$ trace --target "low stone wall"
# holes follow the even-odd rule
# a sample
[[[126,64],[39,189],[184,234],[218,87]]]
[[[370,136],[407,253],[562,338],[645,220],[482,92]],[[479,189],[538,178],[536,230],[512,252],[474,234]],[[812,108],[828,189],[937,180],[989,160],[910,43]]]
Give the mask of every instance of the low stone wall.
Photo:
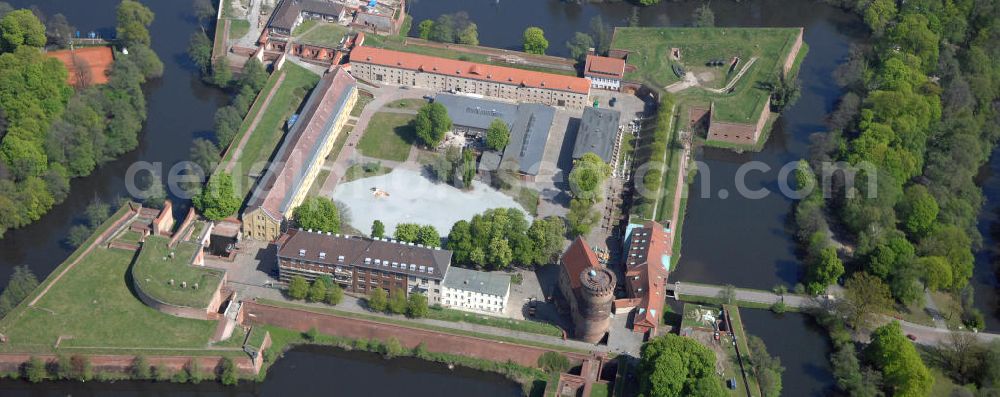
[[[474,337],[441,333],[422,329],[326,314],[321,314],[302,310],[277,307],[244,300],[239,318],[251,325],[266,324],[305,332],[314,327],[321,333],[355,339],[373,339],[384,341],[394,338],[407,348],[413,348],[423,342],[430,352],[451,354],[501,362],[511,361],[524,366],[536,367],[538,358],[544,353],[552,350],[542,348],[484,339]],[[566,355],[574,365],[581,363],[587,356],[581,354],[559,352]]]
[[[803,42],[803,37],[804,29],[799,27],[799,31],[793,44],[792,47],[787,56],[783,66],[783,70],[785,74],[788,74],[793,66],[795,61],[802,46]]]
[[[217,373],[223,360],[223,356],[146,356],[146,360],[151,366],[155,366],[159,372],[174,373],[180,371],[194,359],[197,363],[199,368],[204,372]],[[136,356],[132,355],[85,355],[88,359],[94,372],[100,371],[127,374],[131,372]],[[7,372],[18,372],[32,357],[36,357],[48,363],[56,363],[58,359],[57,354],[0,353],[0,371]],[[262,367],[245,355],[233,358],[234,363],[242,375],[257,375]],[[71,350],[67,350],[64,354],[72,354]]]
[[[224,274],[222,279],[216,289],[208,306],[204,308],[198,308],[179,306],[162,302],[146,294],[134,279],[130,280],[137,297],[146,305],[159,311],[165,313],[179,317],[203,320],[208,320],[213,319],[212,315],[218,308],[224,300],[221,290],[226,281],[226,275]]]

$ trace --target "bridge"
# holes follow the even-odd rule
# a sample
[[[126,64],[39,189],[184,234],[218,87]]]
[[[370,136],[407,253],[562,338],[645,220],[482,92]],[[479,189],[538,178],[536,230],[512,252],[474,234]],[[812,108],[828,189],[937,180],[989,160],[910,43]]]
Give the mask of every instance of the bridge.
[[[79,38],[71,38],[69,41],[70,46],[105,46],[110,44],[110,41],[102,38],[87,38],[81,37]]]
[[[836,301],[835,297],[829,295],[816,297],[805,295],[787,293],[780,295],[769,291],[741,288],[735,288],[734,295],[734,304],[746,306],[755,304],[760,305],[772,305],[777,302],[782,302],[790,309],[798,310],[812,308],[823,308]],[[930,346],[935,346],[942,342],[947,342],[953,332],[970,333],[985,344],[1000,339],[1000,334],[981,332],[953,331],[948,329],[912,323],[901,319],[888,316],[883,316],[881,323],[887,323],[891,321],[898,321],[904,333],[915,337],[915,343]],[[682,282],[674,282],[666,285],[667,295],[684,302],[685,297],[696,297],[714,299],[718,299],[727,286]],[[868,334],[856,334],[855,339],[867,343]]]

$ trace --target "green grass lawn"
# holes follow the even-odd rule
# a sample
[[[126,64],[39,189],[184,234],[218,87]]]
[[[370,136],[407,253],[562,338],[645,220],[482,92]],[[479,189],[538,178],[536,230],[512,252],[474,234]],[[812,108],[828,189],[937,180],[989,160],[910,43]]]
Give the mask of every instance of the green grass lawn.
[[[364,109],[368,104],[374,100],[373,96],[370,92],[363,90],[359,90],[359,94],[358,99],[355,105],[352,109],[350,114],[352,117],[356,117],[360,116]]]
[[[604,383],[593,383],[591,390],[590,397],[605,397],[609,396],[609,391],[608,384]]]
[[[297,26],[292,32],[292,36],[296,37],[301,35],[320,22],[315,19],[307,19]]]
[[[201,246],[190,242],[181,242],[173,249],[168,248],[169,239],[162,236],[149,236],[144,243],[132,269],[132,277],[140,288],[148,295],[164,303],[180,306],[198,308],[207,308],[216,289],[221,282],[223,273],[213,269],[190,265],[194,255]]]
[[[250,29],[250,25],[249,21],[242,19],[233,19],[230,23],[230,28],[229,37],[232,39],[237,39],[242,37],[248,33]]]
[[[314,87],[319,80],[319,76],[293,63],[286,63],[281,72],[272,75],[259,95],[266,95],[276,83],[281,73],[285,73],[286,77],[275,93],[266,109],[262,109],[264,98],[260,99],[252,108],[245,118],[241,127],[241,132],[234,140],[233,145],[237,145],[244,135],[249,133],[250,135],[233,169],[234,183],[238,184],[241,196],[245,196],[253,186],[253,180],[249,177],[252,171],[266,169],[265,162],[269,160],[285,133],[285,122],[299,107],[308,91]],[[258,112],[265,112],[253,132],[247,130]],[[223,160],[223,165],[231,160],[235,150],[229,150]]]
[[[349,29],[338,24],[322,22],[315,25],[310,31],[302,30],[303,35],[298,38],[298,42],[334,48],[338,46],[344,37],[349,31]]]
[[[216,326],[215,322],[180,318],[159,312],[141,303],[131,292],[127,282],[132,253],[121,250],[96,248],[48,290],[33,308],[26,308],[5,318],[1,330],[9,339],[8,343],[0,344],[0,351],[51,351],[57,339],[62,336],[61,347],[160,348],[205,348]]]
[[[418,98],[414,99],[403,99],[397,100],[384,106],[391,108],[403,109],[418,110],[423,106],[427,104],[426,100]]]
[[[350,182],[355,180],[387,174],[392,171],[391,167],[382,166],[380,163],[368,163],[372,165],[370,166],[367,164],[354,164],[347,169],[343,177],[344,182]]]
[[[617,28],[612,48],[630,51],[628,62],[638,70],[626,74],[626,79],[636,80],[660,89],[679,80],[671,69],[670,48],[675,47],[681,50],[681,59],[678,63],[692,73],[713,75],[714,80],[706,85],[713,88],[723,87],[732,76],[726,73],[727,67],[706,67],[707,60],[720,59],[727,61],[734,56],[741,56],[741,65],[752,57],[759,57],[735,86],[732,93],[722,94],[711,93],[697,88],[690,88],[677,94],[679,99],[693,104],[706,105],[712,101],[716,104],[716,120],[744,122],[755,122],[763,101],[767,99],[767,92],[756,87],[758,82],[770,80],[778,75],[798,33],[798,28]]]
[[[561,329],[551,324],[533,321],[521,320],[477,314],[470,313],[448,308],[431,308],[428,312],[427,318],[453,322],[463,322],[508,329],[512,330],[546,335],[558,337],[562,337],[563,334]]]
[[[407,160],[410,148],[415,140],[415,133],[409,122],[416,117],[413,115],[383,112],[374,114],[357,147],[364,156],[400,162]]]

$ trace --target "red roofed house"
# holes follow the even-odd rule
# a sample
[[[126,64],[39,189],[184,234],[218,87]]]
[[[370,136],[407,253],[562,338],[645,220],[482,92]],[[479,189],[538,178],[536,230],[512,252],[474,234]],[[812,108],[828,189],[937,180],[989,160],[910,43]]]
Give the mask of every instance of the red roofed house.
[[[578,237],[569,247],[560,259],[561,270],[559,278],[559,289],[569,303],[575,330],[575,337],[589,343],[597,343],[602,340],[609,329],[616,277],[612,271],[599,262],[597,257],[583,238]]]
[[[273,241],[281,235],[284,221],[304,199],[332,148],[337,136],[341,132],[358,97],[356,80],[340,67],[325,74],[308,99],[298,120],[287,134],[262,179],[257,185],[242,216],[244,236],[258,240]]]
[[[360,46],[353,49],[350,56],[351,72],[355,77],[372,83],[403,86],[413,86],[440,91],[453,91],[488,96],[520,102],[527,102],[581,109],[588,104],[591,82],[584,78],[469,62],[377,48]]]
[[[635,305],[635,309],[632,328],[634,332],[645,333],[650,332],[649,337],[655,336],[665,302],[666,284],[668,279],[672,249],[668,232],[658,223],[651,221],[640,227],[631,228],[627,240],[625,283],[627,295],[631,298],[630,303]]]
[[[624,78],[626,61],[624,59],[605,57],[589,54],[586,58],[584,73],[585,78],[589,79],[593,88],[618,91]]]
[[[62,62],[68,71],[68,83],[76,87],[84,87],[96,84],[106,84],[108,80],[108,73],[114,61],[113,50],[105,45],[95,47],[87,47],[69,50],[49,51],[46,56],[55,58]]]

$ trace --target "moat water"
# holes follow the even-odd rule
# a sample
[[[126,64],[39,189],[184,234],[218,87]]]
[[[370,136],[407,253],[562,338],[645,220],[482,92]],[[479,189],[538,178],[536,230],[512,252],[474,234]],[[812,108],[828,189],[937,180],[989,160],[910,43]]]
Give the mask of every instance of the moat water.
[[[693,194],[688,203],[681,263],[673,277],[680,280],[722,283],[768,289],[777,284],[794,285],[800,271],[788,225],[793,202],[775,193],[760,200],[718,196],[719,189],[735,192],[735,171],[745,161],[758,160],[772,167],[770,172],[748,174],[747,185],[751,188],[766,187],[776,192],[778,168],[807,154],[808,134],[824,130],[824,120],[842,93],[829,75],[844,57],[851,42],[864,40],[864,30],[856,17],[817,2],[749,1],[712,1],[717,26],[803,26],[810,51],[801,68],[802,98],[779,118],[766,146],[760,153],[740,154],[707,148],[695,156],[709,166],[712,181],[709,198]],[[166,169],[187,157],[192,139],[210,136],[214,111],[228,101],[226,93],[201,83],[186,53],[189,36],[199,28],[191,13],[189,0],[145,1],[157,15],[151,30],[154,48],[165,64],[165,76],[147,87],[149,118],[136,150],[98,169],[93,175],[73,181],[70,197],[33,225],[8,232],[0,242],[0,280],[5,279],[15,265],[27,264],[42,279],[71,253],[62,242],[81,210],[95,197],[110,201],[125,194],[124,177],[127,166],[137,161],[161,162]],[[85,383],[54,382],[34,385],[18,381],[0,381],[0,395],[217,395],[333,394],[349,396],[403,394],[418,396],[519,396],[520,388],[503,378],[475,371],[447,371],[431,363],[406,360],[388,360],[327,349],[307,348],[294,350],[276,364],[263,382],[227,389],[213,383],[190,385],[145,382]],[[632,9],[628,3],[584,4],[554,0],[412,0],[410,11],[416,22],[446,13],[465,10],[478,25],[482,45],[518,49],[522,30],[528,26],[542,26],[550,43],[550,54],[567,55],[564,43],[577,31],[588,31],[591,18],[600,14],[608,25],[625,25]],[[786,395],[825,395],[833,385],[827,358],[829,346],[825,337],[806,316],[795,314],[776,316],[766,311],[746,310],[743,316],[749,333],[762,337],[772,354],[779,356],[786,368],[784,386]],[[988,203],[979,220],[987,248],[977,255],[976,276],[977,304],[987,315],[988,329],[1000,331],[993,260],[996,242],[991,231],[997,216],[993,209],[1000,198],[1000,156],[995,155],[982,176]],[[67,1],[61,0],[5,0],[18,8],[35,5],[48,15],[62,13],[82,32],[96,30],[108,37],[114,29],[116,0]],[[668,2],[641,11],[640,20],[642,26],[688,26],[692,10],[702,2]],[[189,202],[177,199],[176,212],[185,211]],[[708,173],[699,173],[696,187]]]

